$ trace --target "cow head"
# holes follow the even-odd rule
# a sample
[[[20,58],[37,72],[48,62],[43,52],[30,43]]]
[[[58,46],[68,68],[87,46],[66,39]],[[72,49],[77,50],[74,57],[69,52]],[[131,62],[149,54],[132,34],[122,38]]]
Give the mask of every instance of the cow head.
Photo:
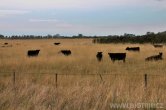
[[[128,47],[125,49],[128,50],[130,48]]]
[[[159,52],[159,54],[161,57],[163,53],[161,52]]]

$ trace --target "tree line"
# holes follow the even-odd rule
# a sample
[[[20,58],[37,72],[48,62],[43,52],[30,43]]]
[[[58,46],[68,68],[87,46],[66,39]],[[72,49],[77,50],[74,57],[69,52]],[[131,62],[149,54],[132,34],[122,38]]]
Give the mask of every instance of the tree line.
[[[63,37],[65,36],[60,36],[59,34],[53,35],[47,35],[43,36],[39,35],[15,35],[9,36],[5,36],[1,34],[0,37],[0,39],[45,39],[56,38]]]
[[[71,36],[63,36],[59,34],[51,35],[50,34],[46,35],[17,35],[7,36],[0,34],[0,39],[47,39],[62,38],[90,38],[93,36],[85,36],[82,34],[75,35]]]
[[[105,36],[95,38],[93,41],[95,43],[154,43],[152,44],[157,43],[166,43],[166,31],[164,32],[159,32],[155,34],[154,32],[148,32],[144,35],[139,35],[129,34],[125,33],[124,35],[111,35],[104,37]]]
[[[148,32],[144,35],[139,35],[129,34],[125,33],[124,35],[116,35],[100,36],[86,36],[82,34],[80,34],[72,36],[62,36],[59,34],[53,35],[49,35],[49,34],[44,36],[36,35],[19,35],[5,36],[0,34],[0,39],[45,39],[62,38],[93,38],[93,43],[166,43],[166,31],[162,32],[155,33],[153,32]]]

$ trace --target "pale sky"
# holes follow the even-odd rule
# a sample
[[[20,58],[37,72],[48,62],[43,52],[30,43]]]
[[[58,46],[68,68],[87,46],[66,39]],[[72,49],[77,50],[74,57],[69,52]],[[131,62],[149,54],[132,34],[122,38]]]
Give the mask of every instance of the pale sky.
[[[80,33],[86,35],[108,35],[129,33],[136,34],[144,34],[148,31],[159,32],[166,31],[166,0],[1,0],[0,7],[0,34],[9,35],[20,35],[27,34],[44,35],[51,34],[72,35],[76,35]]]

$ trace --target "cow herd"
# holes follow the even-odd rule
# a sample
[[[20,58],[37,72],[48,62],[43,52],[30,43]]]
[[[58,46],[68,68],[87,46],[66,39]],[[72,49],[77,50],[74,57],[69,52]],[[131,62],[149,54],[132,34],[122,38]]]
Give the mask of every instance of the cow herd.
[[[115,62],[117,60],[123,60],[124,63],[126,58],[126,53],[108,53],[109,56],[112,61]],[[99,62],[101,62],[103,57],[103,56],[102,52],[97,52],[97,53],[96,57]]]
[[[27,55],[29,57],[34,57],[38,56],[38,55],[40,51],[41,50],[28,50]],[[71,50],[62,50],[58,53],[61,53],[65,55],[66,56],[72,55],[71,54]]]
[[[122,60],[124,63],[126,58],[126,53],[108,53],[109,56],[114,63],[116,60]],[[158,55],[153,55],[146,58],[145,57],[145,61],[154,61],[163,60],[163,56],[162,58],[163,53],[161,52],[160,51]],[[126,50],[129,51],[134,51],[139,52],[140,51],[140,47],[127,47]],[[102,56],[103,58],[102,52],[97,52],[97,53],[96,57],[99,62],[102,61]],[[161,45],[160,47],[162,47]]]
[[[113,61],[111,62],[115,62],[117,60],[123,60],[121,61],[125,62],[127,54],[128,53],[108,53],[109,58]],[[146,58],[145,57],[145,61],[154,61],[163,60],[163,53],[161,52],[160,51],[158,55],[153,55]],[[35,57],[39,55],[40,50],[39,49],[37,50],[28,50],[27,52],[27,56],[30,57]],[[131,52],[131,51],[136,52],[140,52],[140,47],[126,47],[126,49],[124,50]],[[70,56],[72,54],[71,50],[61,50],[57,53],[61,53],[65,56]],[[96,57],[99,62],[101,62],[103,58],[103,52],[99,51],[101,52],[97,52]],[[164,46],[161,44],[154,44],[152,45],[156,48],[161,48]],[[2,47],[9,47],[13,45],[9,45],[9,43],[5,42]],[[54,45],[60,45],[61,43],[59,42],[55,42]]]
[[[109,58],[113,61],[111,62],[115,62],[117,59],[118,61],[121,60],[124,62],[125,62],[127,54],[128,53],[108,53]],[[145,57],[145,61],[154,61],[163,60],[162,55],[164,54],[161,52],[157,55],[153,55],[146,58]],[[38,55],[40,51],[41,50],[28,50],[27,55],[29,57],[31,57],[38,56]],[[140,47],[128,47],[124,50],[129,51],[138,52],[140,51]],[[72,54],[71,50],[60,50],[59,53],[61,53],[66,56],[68,56]],[[97,52],[96,57],[99,62],[101,62],[103,58],[103,52]]]
[[[126,58],[126,53],[108,53],[109,56],[114,63],[116,60],[122,60],[124,63]],[[145,58],[145,61],[154,61],[163,60],[162,55],[164,53],[160,52],[159,51],[159,55],[155,55]],[[96,56],[96,57],[99,62],[102,61],[102,56],[103,58],[102,52],[98,52]]]

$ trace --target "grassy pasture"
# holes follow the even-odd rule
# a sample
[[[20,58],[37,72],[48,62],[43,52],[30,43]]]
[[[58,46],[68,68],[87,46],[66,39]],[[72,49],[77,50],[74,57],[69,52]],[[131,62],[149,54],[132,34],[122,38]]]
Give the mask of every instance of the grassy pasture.
[[[159,52],[163,52],[164,59],[166,55],[166,45],[162,48],[155,48],[150,44],[93,44],[91,39],[43,39],[41,40],[0,40],[0,110],[10,110],[14,108],[17,110],[58,110],[62,109],[69,110],[84,110],[91,109],[93,110],[110,109],[110,103],[120,103],[124,102],[133,103],[139,103],[143,102],[154,103],[166,103],[166,83],[165,85],[166,77],[165,73],[166,71],[166,60],[154,62],[145,62],[145,58],[152,55],[158,54]],[[119,60],[113,64],[108,55],[108,52],[127,52],[126,64]],[[32,58],[28,58],[26,54],[29,49],[39,49],[41,50],[38,57]],[[128,46],[139,46],[141,50],[138,52],[128,52],[124,50]],[[69,49],[72,51],[72,55],[66,57],[58,52],[62,49]],[[96,58],[96,53],[101,50],[104,54],[103,61],[99,63]],[[16,85],[13,91],[12,77],[9,73],[15,71],[16,73]],[[148,86],[146,90],[144,88],[144,79],[143,75],[148,73]],[[58,76],[58,88],[55,88],[55,73],[62,74]],[[101,74],[104,81],[103,83],[98,75],[84,75],[86,74]],[[13,47],[2,47],[6,41]],[[55,42],[61,42],[61,44],[57,46],[53,44]],[[104,74],[114,74],[112,75],[102,75]],[[71,75],[73,74],[80,74],[78,75]]]

